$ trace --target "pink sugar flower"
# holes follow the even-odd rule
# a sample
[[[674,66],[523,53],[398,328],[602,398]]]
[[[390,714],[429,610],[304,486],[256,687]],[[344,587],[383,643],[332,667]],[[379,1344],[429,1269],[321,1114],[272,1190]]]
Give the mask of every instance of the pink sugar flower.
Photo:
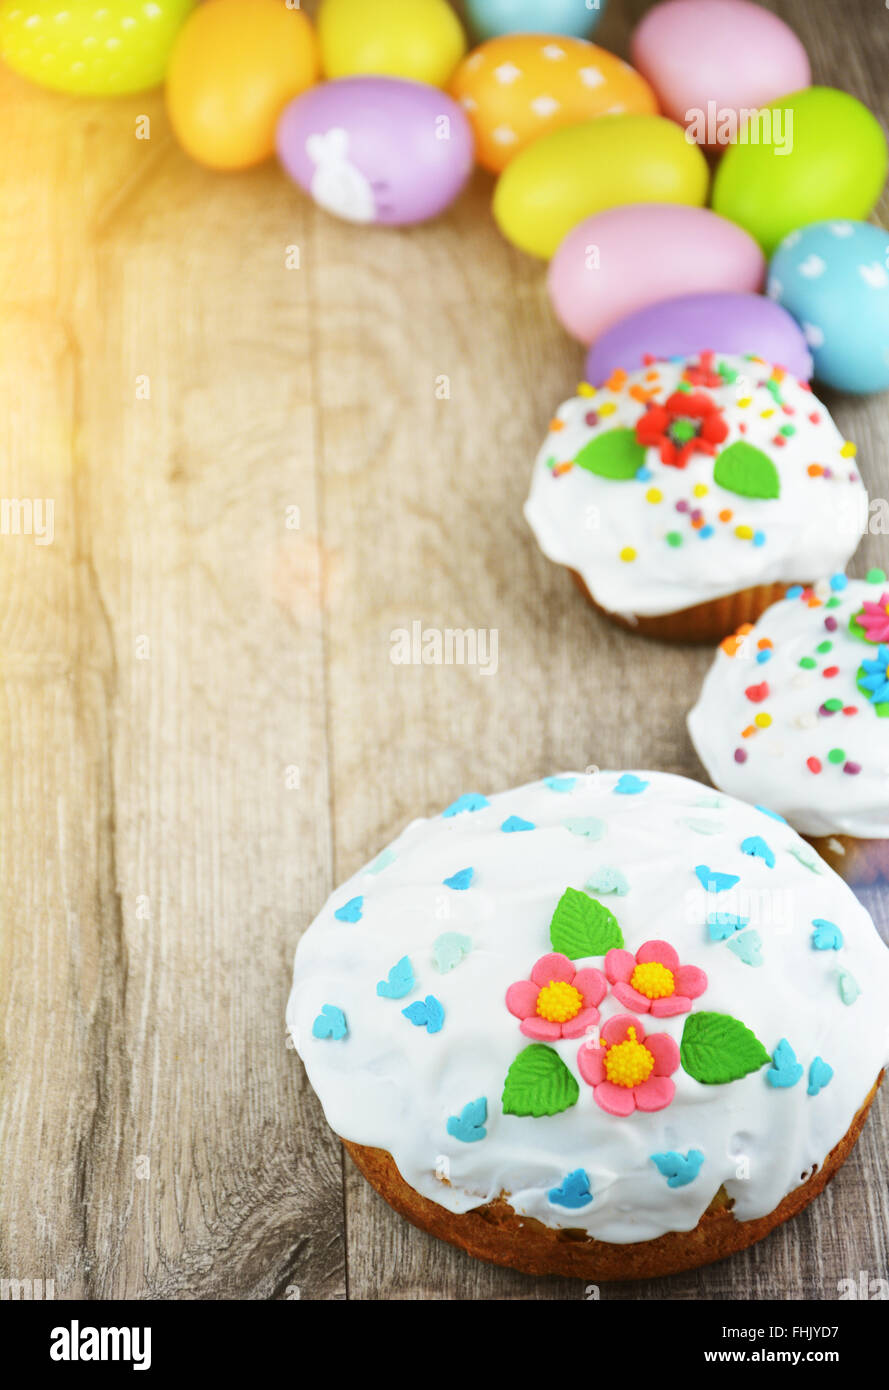
[[[660,1018],[689,1012],[693,1000],[701,995],[707,987],[707,976],[700,968],[690,965],[681,966],[675,949],[665,941],[653,940],[644,943],[634,955],[625,949],[612,948],[605,956],[604,969],[614,995],[625,1007]]]
[[[559,953],[551,953],[540,958],[533,967],[529,979],[511,984],[506,995],[506,1003],[510,1012],[521,1020],[520,1031],[526,1036],[541,1041],[581,1037],[588,1028],[597,1024],[600,1016],[597,1006],[607,993],[608,986],[604,974],[596,968],[576,969],[570,959]]]
[[[865,601],[863,611],[857,615],[857,621],[864,631],[867,640],[875,644],[881,644],[889,642],[889,591],[876,602]]]
[[[658,1111],[669,1105],[675,1094],[675,1084],[669,1079],[680,1063],[679,1045],[666,1033],[647,1034],[638,1018],[626,1014],[610,1017],[602,1027],[599,1043],[585,1042],[578,1051],[577,1060],[581,1076],[593,1089],[593,1100],[607,1113],[620,1117],[628,1116],[637,1109],[644,1112]]]

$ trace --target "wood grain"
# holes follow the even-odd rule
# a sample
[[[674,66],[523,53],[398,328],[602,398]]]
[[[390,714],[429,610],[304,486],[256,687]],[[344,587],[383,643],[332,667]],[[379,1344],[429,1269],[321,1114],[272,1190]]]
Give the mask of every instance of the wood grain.
[[[106,103],[57,98],[0,73],[3,232],[0,236],[0,456],[3,496],[54,499],[54,543],[0,539],[0,988],[3,992],[0,1247],[2,1277],[54,1279],[57,1298],[583,1299],[577,1281],[536,1280],[479,1263],[409,1227],[392,1213],[343,1157],[283,1033],[292,948],[328,893],[416,815],[439,809],[468,784],[495,790],[563,767],[645,765],[701,776],[683,718],[709,661],[708,652],[646,645],[642,681],[637,640],[596,617],[535,547],[520,512],[542,426],[579,377],[583,352],[561,332],[548,307],[541,269],[501,240],[489,216],[490,180],[479,172],[466,196],[438,223],[410,231],[361,232],[320,214],[271,168],[225,178],[193,166],[172,141],[158,94]],[[764,1243],[720,1265],[653,1284],[602,1288],[602,1298],[834,1298],[839,1278],[885,1274],[889,1260],[884,1172],[889,1106],[882,1095],[855,1155],[815,1205]],[[888,117],[889,15],[790,0],[775,7],[804,35],[819,79],[848,87]],[[500,671],[487,679],[469,667],[394,667],[390,632],[417,619],[430,626],[499,629]],[[830,400],[842,429],[858,441],[870,491],[885,494],[886,401]],[[613,0],[598,37],[620,52],[644,5]],[[853,571],[889,562],[887,537],[867,537]],[[889,936],[889,904],[871,893],[869,906]],[[151,140],[134,139],[140,114],[151,116]]]

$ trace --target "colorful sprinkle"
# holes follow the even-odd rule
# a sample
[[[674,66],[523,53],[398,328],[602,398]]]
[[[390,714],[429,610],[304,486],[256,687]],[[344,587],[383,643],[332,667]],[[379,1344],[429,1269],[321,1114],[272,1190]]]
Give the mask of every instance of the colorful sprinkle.
[[[702,1151],[692,1148],[684,1155],[676,1151],[657,1153],[650,1155],[658,1170],[667,1180],[668,1187],[675,1188],[686,1186],[696,1179],[704,1162],[704,1155]]]
[[[343,1010],[336,1006],[329,1004],[323,1004],[319,1015],[315,1019],[312,1026],[312,1033],[314,1037],[319,1039],[340,1040],[346,1036],[348,1032],[347,1022]]]
[[[468,889],[474,876],[474,868],[468,867],[458,871],[451,876],[443,879],[443,885],[448,887],[455,891],[464,891]]]
[[[358,922],[362,918],[363,904],[363,896],[358,896],[351,899],[341,907],[337,909],[334,913],[335,918],[340,921],[352,923]]]
[[[450,1116],[447,1121],[446,1128],[448,1135],[464,1143],[472,1143],[482,1140],[486,1137],[487,1103],[486,1097],[480,1097],[464,1105],[458,1116]]]
[[[376,992],[378,996],[391,999],[400,999],[409,993],[415,987],[415,979],[411,963],[407,956],[403,956],[396,964],[391,967],[386,980],[377,983]]]
[[[766,1071],[766,1078],[769,1084],[777,1088],[790,1088],[797,1084],[803,1074],[803,1067],[798,1063],[795,1052],[786,1038],[781,1038],[772,1056],[772,1066]]]

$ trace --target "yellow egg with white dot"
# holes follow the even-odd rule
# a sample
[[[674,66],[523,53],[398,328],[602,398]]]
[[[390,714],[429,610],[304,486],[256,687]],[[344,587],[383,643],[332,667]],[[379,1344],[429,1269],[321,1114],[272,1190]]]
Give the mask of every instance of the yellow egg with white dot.
[[[1,0],[0,5],[0,57],[12,70],[43,87],[75,94],[105,96],[134,93],[153,88],[164,80],[170,53],[181,26],[194,6],[194,0]]]
[[[450,78],[466,49],[465,36],[456,13],[445,0],[324,0],[316,17],[324,76],[331,79],[362,75],[380,75],[413,80],[442,87]]]

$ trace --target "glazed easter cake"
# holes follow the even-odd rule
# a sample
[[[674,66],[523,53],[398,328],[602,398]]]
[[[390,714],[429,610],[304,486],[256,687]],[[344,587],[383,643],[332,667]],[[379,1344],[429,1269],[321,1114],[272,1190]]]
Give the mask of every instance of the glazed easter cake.
[[[650,361],[638,371],[617,370],[598,390],[582,383],[577,396],[559,407],[536,461],[524,514],[546,556],[570,569],[597,607],[643,633],[673,640],[718,641],[744,621],[752,621],[793,582],[810,582],[826,571],[843,568],[857,546],[868,500],[855,463],[855,452],[807,384],[756,358],[705,353],[697,357]]]
[[[757,621],[723,642],[687,722],[694,744],[714,784],[733,794],[774,807],[803,834],[813,838],[820,853],[850,882],[866,883],[889,878],[889,580],[882,569],[874,569],[865,580],[852,580],[839,573],[809,589],[793,589]]]
[[[557,776],[498,795],[463,794],[438,817],[413,822],[384,853],[335,893],[300,941],[286,1019],[329,1122],[366,1176],[395,1208],[417,1225],[484,1258],[533,1272],[605,1279],[649,1276],[706,1263],[752,1243],[811,1200],[840,1166],[860,1130],[889,1053],[889,957],[861,903],[797,833],[777,817],[678,776],[647,772]]]

